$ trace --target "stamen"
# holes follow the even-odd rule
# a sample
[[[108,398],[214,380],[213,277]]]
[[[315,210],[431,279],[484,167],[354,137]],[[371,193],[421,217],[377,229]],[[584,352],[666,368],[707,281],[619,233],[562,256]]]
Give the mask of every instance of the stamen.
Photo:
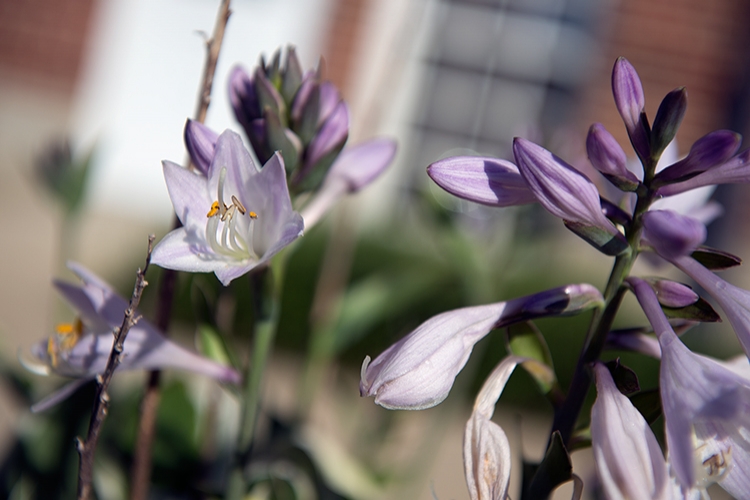
[[[243,204],[238,199],[236,196],[232,195],[231,199],[234,206],[244,215],[247,211]]]
[[[218,213],[220,208],[219,203],[218,201],[214,201],[211,206],[210,210],[207,214],[207,218],[209,218],[214,216]]]
[[[49,337],[47,345],[47,352],[50,357],[50,361],[53,368],[56,368],[58,364],[58,360],[57,356],[58,352],[57,345],[54,337]]]
[[[249,217],[252,219],[257,219],[258,217],[257,213],[253,211],[250,211],[249,213]]]
[[[717,480],[727,473],[731,460],[731,447],[726,452],[722,451],[709,457],[701,463],[706,469],[708,476],[713,479]]]

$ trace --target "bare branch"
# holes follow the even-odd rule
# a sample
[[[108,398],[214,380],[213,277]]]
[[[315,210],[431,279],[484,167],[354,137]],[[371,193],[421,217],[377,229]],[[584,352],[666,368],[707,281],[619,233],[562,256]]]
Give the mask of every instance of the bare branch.
[[[148,248],[145,266],[138,270],[135,285],[128,307],[125,311],[123,321],[121,326],[113,330],[114,340],[112,349],[104,372],[96,377],[97,391],[86,440],[77,439],[77,445],[80,461],[78,484],[78,500],[89,500],[92,496],[93,469],[95,452],[102,426],[108,412],[109,398],[108,389],[115,371],[121,362],[125,339],[131,327],[141,318],[135,314],[144,289],[148,284],[145,278],[146,273],[150,264],[154,236],[150,235],[148,241]]]

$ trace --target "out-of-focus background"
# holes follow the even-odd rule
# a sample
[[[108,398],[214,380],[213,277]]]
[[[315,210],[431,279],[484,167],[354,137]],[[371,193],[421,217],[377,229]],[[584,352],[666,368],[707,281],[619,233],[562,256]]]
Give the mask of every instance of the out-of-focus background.
[[[322,54],[327,77],[339,86],[352,111],[351,143],[385,134],[399,140],[398,158],[386,176],[309,234],[293,264],[303,290],[284,299],[298,314],[284,323],[271,381],[279,412],[293,399],[312,293],[330,233],[349,228],[350,283],[366,285],[375,312],[354,322],[359,337],[340,352],[338,369],[329,376],[331,394],[320,396],[319,427],[331,433],[353,418],[395,423],[386,443],[367,457],[383,476],[391,459],[412,463],[411,484],[402,476],[389,488],[350,486],[363,498],[466,498],[461,462],[462,427],[476,383],[465,376],[466,395],[449,398],[444,407],[425,412],[391,414],[357,397],[357,364],[366,354],[375,355],[427,317],[447,308],[498,300],[573,281],[603,285],[610,263],[537,209],[490,210],[454,200],[427,181],[425,166],[448,155],[472,152],[509,158],[513,136],[525,136],[545,145],[572,164],[586,169],[585,138],[590,123],[601,122],[626,147],[628,140],[611,97],[610,72],[616,56],[626,56],[640,74],[645,89],[648,115],[653,118],[662,96],[677,86],[688,87],[688,111],[676,140],[682,154],[703,134],[724,127],[747,135],[750,115],[750,4],[741,0],[401,0],[235,0],[216,74],[207,125],[216,130],[239,129],[231,114],[226,88],[230,67],[239,63],[251,69],[260,57],[288,44],[296,45],[304,67],[314,66]],[[128,291],[134,270],[143,260],[147,233],[166,233],[173,214],[160,169],[161,159],[184,160],[182,133],[185,119],[193,114],[205,55],[204,37],[213,30],[218,0],[0,0],[0,224],[4,253],[0,263],[0,355],[7,370],[20,370],[16,355],[52,332],[52,325],[70,315],[49,287],[52,277],[69,277],[62,263],[71,257]],[[52,146],[69,139],[73,158],[92,157],[85,204],[72,222],[40,186],[34,170]],[[747,186],[721,186],[715,195],[727,212],[710,227],[709,244],[746,257],[749,232]],[[512,408],[498,412],[516,448],[537,459],[541,454],[549,418],[540,400],[520,394],[510,400],[535,408],[535,416],[520,423]],[[13,434],[34,425],[26,405],[6,386],[0,410],[0,456],[13,450]],[[737,350],[731,331],[713,326],[694,331],[688,340],[706,352],[725,357]],[[489,340],[478,346],[472,373],[483,374],[501,357],[502,340]],[[748,272],[741,269],[725,276],[740,287],[750,285]],[[352,455],[368,456],[350,435],[340,445]],[[591,462],[585,451],[576,460]],[[643,368],[653,376],[656,364]]]

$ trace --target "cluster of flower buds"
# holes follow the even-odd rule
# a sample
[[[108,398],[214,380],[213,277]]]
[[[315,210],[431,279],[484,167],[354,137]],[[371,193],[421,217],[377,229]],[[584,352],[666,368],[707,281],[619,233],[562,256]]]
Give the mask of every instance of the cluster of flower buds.
[[[263,57],[251,76],[242,67],[235,67],[231,74],[229,92],[235,116],[243,127],[260,162],[265,163],[276,151],[280,151],[283,156],[293,191],[300,192],[315,189],[323,180],[327,172],[346,143],[349,132],[349,115],[348,108],[339,91],[331,82],[323,81],[321,77],[322,63],[317,69],[303,72],[294,47],[288,47],[283,65],[281,61],[281,50],[277,50],[268,64]]]
[[[711,306],[687,285],[664,279],[627,276],[641,251],[672,263],[706,290],[723,309],[746,354],[750,356],[750,293],[725,282],[713,272],[740,264],[739,258],[704,246],[706,224],[721,213],[721,207],[708,199],[717,184],[750,182],[750,151],[739,152],[741,136],[726,130],[715,131],[696,141],[685,158],[677,159],[673,140],[686,110],[686,90],[680,87],[664,97],[653,123],[646,118],[643,87],[634,67],[622,57],[615,64],[612,77],[613,95],[643,172],[632,164],[618,142],[600,123],[591,126],[586,142],[589,161],[620,193],[613,202],[601,196],[594,181],[541,146],[517,137],[512,145],[515,162],[486,157],[451,157],[429,165],[427,174],[443,189],[466,200],[497,207],[536,203],[561,220],[567,228],[605,254],[617,257],[603,300],[604,312],[596,315],[568,395],[550,399],[556,413],[549,447],[563,449],[575,439],[574,426],[591,378],[595,378],[598,396],[591,413],[591,440],[605,498],[696,498],[715,482],[737,498],[746,498],[750,488],[750,377],[746,355],[735,365],[692,353],[677,336],[673,328],[721,319]],[[454,311],[435,316],[363,368],[361,392],[386,407],[421,408],[439,403],[447,394],[457,371],[463,366],[475,342],[494,328],[508,324],[502,319],[508,306],[516,301]],[[472,499],[507,497],[510,457],[504,432],[488,420],[505,383],[516,364],[522,363],[545,391],[556,380],[550,359],[536,358],[533,368],[509,340],[511,354],[487,380],[468,423],[464,445],[466,477]],[[660,383],[661,409],[665,420],[668,454],[666,459],[646,421],[626,395],[639,391],[636,374],[625,367],[599,363],[604,348],[629,349],[661,359]],[[609,331],[623,295],[628,289],[636,295],[652,328]],[[538,475],[527,479],[529,497],[551,491]],[[544,338],[537,334],[538,352],[545,352]],[[560,478],[576,479],[564,466]],[[538,471],[549,470],[550,464],[541,463]]]

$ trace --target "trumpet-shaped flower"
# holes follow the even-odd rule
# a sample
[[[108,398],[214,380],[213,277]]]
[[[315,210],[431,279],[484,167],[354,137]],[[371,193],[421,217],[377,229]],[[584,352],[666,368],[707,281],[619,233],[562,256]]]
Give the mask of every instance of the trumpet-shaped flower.
[[[545,316],[573,314],[602,304],[601,293],[591,285],[581,284],[561,287],[504,302],[458,309],[437,315],[423,323],[415,330],[391,346],[373,361],[367,356],[362,367],[360,390],[361,396],[374,396],[376,404],[392,409],[424,409],[437,405],[447,397],[455,378],[467,361],[475,344],[493,329],[517,322]]]
[[[750,355],[750,292],[730,284],[703,266],[690,256],[683,256],[673,259],[672,263],[698,283],[702,287],[716,300],[724,311],[738,338],[746,354]]]
[[[463,446],[463,455],[466,480],[471,500],[505,500],[508,496],[511,466],[511,453],[507,437],[502,428],[491,421],[496,404],[507,382],[518,363],[524,362],[524,358],[510,356],[502,360],[488,377],[476,398],[472,414],[466,425]]]
[[[73,324],[59,324],[56,333],[47,340],[39,342],[32,347],[32,353],[38,362],[27,366],[33,371],[45,374],[53,373],[78,379],[32,407],[33,411],[41,411],[54,405],[69,395],[79,386],[104,372],[114,341],[113,330],[121,325],[128,302],[115,293],[108,284],[80,265],[72,263],[68,266],[83,282],[82,286],[55,280],[55,286],[76,311],[79,317]],[[239,383],[240,377],[234,369],[216,363],[190,351],[167,339],[149,322],[142,318],[129,330],[118,370],[178,368],[210,376],[224,382]]]
[[[704,488],[715,482],[737,498],[744,498],[750,490],[750,381],[711,359],[691,352],[676,336],[660,307],[655,294],[647,283],[637,278],[628,278],[630,283],[648,319],[655,331],[661,348],[660,388],[671,468],[685,491],[695,487]]]
[[[596,378],[597,398],[591,410],[591,424],[592,446],[597,470],[606,499],[671,499],[671,487],[666,463],[658,443],[648,424],[640,413],[633,405],[617,388],[607,368],[599,362],[593,367]]]
[[[217,140],[214,154],[206,176],[194,173],[166,160],[163,164],[165,178],[175,211],[183,226],[167,234],[154,249],[151,262],[165,268],[193,272],[214,272],[221,282],[225,285],[256,267],[267,263],[272,257],[302,234],[303,218],[292,209],[282,158],[276,153],[259,172],[238,135],[226,130]]]

